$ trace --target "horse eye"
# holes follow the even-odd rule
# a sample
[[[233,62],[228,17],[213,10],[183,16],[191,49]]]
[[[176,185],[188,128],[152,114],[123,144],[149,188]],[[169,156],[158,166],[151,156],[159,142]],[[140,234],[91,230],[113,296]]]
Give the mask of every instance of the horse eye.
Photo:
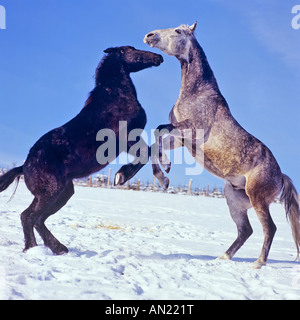
[[[181,30],[179,29],[175,29],[175,31],[176,33],[181,34]]]

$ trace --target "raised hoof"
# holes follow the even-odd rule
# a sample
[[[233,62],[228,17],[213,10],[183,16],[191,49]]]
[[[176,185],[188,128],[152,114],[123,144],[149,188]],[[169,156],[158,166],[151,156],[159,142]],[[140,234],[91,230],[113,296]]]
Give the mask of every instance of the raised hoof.
[[[168,189],[169,185],[169,180],[166,176],[163,181],[162,188],[166,191]]]
[[[117,173],[115,176],[114,182],[114,186],[121,185],[123,185],[126,181],[125,177],[121,173]]]
[[[265,263],[267,262],[263,262],[258,260],[257,260],[252,264],[252,268],[255,269],[260,269],[267,264]]]

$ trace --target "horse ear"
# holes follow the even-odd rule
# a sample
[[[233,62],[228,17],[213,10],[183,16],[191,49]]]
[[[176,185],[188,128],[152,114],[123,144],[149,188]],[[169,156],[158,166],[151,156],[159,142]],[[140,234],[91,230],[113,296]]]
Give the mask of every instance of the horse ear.
[[[108,53],[106,54],[112,53],[118,50],[115,49],[117,48],[110,47],[112,48],[107,48],[105,51],[104,49],[104,53]]]
[[[197,20],[193,25],[189,27],[190,30],[193,34],[195,30],[197,25]]]

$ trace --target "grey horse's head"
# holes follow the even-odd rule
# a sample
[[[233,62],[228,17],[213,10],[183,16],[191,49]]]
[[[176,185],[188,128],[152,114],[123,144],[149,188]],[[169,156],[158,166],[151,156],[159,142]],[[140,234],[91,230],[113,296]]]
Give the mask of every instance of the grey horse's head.
[[[189,49],[189,45],[190,41],[194,38],[194,32],[198,23],[196,22],[191,26],[185,25],[181,25],[177,28],[173,28],[157,30],[152,31],[145,36],[144,41],[146,43],[151,47],[155,47],[161,50],[167,54],[175,56],[180,59],[188,60]]]

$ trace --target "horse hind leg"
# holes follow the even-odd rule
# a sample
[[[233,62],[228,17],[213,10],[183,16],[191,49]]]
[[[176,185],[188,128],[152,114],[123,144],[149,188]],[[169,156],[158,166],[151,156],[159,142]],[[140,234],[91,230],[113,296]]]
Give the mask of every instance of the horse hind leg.
[[[261,223],[263,228],[264,238],[263,246],[259,258],[253,263],[253,268],[259,269],[266,264],[271,245],[277,228],[272,219],[270,214],[269,207],[274,200],[278,193],[279,194],[281,187],[280,180],[274,178],[274,175],[272,180],[268,179],[263,180],[263,174],[261,174],[260,178],[250,177],[246,184],[246,191],[250,199],[252,205]]]
[[[40,235],[44,242],[45,246],[49,247],[55,255],[61,255],[67,253],[68,251],[67,247],[60,243],[48,229],[45,225],[45,221],[49,216],[54,214],[64,206],[72,196],[74,193],[74,187],[72,182],[69,182],[64,189],[59,195],[53,205],[43,212],[43,214],[39,215],[36,221],[34,226]]]
[[[269,204],[264,202],[257,199],[251,199],[252,204],[253,202],[253,207],[261,223],[263,228],[264,238],[263,246],[259,257],[253,264],[253,268],[258,269],[259,269],[266,264],[271,245],[275,234],[277,229],[271,217],[269,210]]]
[[[25,247],[23,251],[25,252],[26,251],[30,248],[37,246],[37,243],[34,234],[33,228],[33,224],[31,220],[31,215],[35,208],[39,200],[35,197],[33,201],[27,209],[22,212],[21,217],[21,221],[23,229],[24,236],[25,242]]]
[[[251,206],[250,200],[243,189],[235,189],[229,182],[225,186],[224,192],[231,216],[235,223],[237,227],[238,235],[236,239],[228,249],[219,259],[231,259],[234,255],[251,235],[253,231],[248,218],[247,211]]]
[[[32,203],[21,215],[21,219],[24,233],[25,241],[25,245],[24,252],[33,247],[37,245],[33,230],[34,226],[39,233],[43,240],[46,246],[47,246],[52,250],[54,254],[62,254],[68,252],[67,248],[60,243],[51,233],[44,225],[44,221],[51,215],[55,213],[64,206],[73,194],[74,190],[72,182],[69,182],[66,186],[52,194],[36,195]]]

